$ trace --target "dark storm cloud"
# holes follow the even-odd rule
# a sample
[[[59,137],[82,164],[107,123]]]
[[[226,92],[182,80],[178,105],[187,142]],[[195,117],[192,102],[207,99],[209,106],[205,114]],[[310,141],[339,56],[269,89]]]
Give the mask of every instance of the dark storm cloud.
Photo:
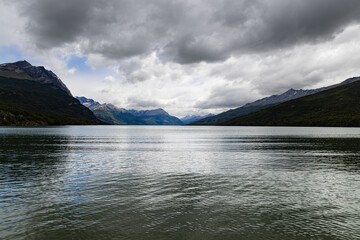
[[[169,60],[177,62],[181,64],[188,64],[195,63],[203,61],[210,62],[214,62],[226,59],[228,56],[225,49],[218,48],[220,44],[214,44],[208,43],[204,41],[196,39],[195,37],[189,36],[185,36],[181,38],[173,41],[166,45],[163,49],[159,56],[164,60]]]
[[[55,1],[40,0],[36,1],[25,2],[25,9],[23,9],[23,13],[29,17],[28,26],[28,31],[36,40],[36,44],[40,47],[50,48],[61,45],[65,43],[75,41],[77,36],[81,35],[88,22],[89,18],[91,18],[91,9],[94,1],[90,0],[62,1]]]
[[[24,1],[21,8],[23,13],[28,19],[28,32],[39,48],[49,48],[58,47],[68,43],[76,43],[84,54],[98,54],[109,59],[120,60],[135,56],[143,56],[155,50],[162,61],[171,61],[183,64],[222,61],[231,56],[247,53],[260,53],[287,48],[300,44],[314,43],[331,39],[348,25],[360,21],[360,0],[305,0],[299,1],[277,0],[227,0],[217,1],[213,0],[183,1],[156,0],[152,1],[142,0],[135,1],[129,0],[61,0],[31,0]]]
[[[348,25],[359,21],[360,17],[359,13],[360,7],[360,2],[355,0],[347,0],[343,1],[333,0],[309,0],[295,1],[275,0],[262,2],[258,1],[256,9],[252,8],[250,17],[246,19],[246,36],[242,35],[239,42],[235,43],[235,47],[245,51],[260,51],[269,50],[291,46],[298,43],[313,43],[319,41],[331,39]],[[225,22],[228,25],[242,24],[245,22],[234,20]]]

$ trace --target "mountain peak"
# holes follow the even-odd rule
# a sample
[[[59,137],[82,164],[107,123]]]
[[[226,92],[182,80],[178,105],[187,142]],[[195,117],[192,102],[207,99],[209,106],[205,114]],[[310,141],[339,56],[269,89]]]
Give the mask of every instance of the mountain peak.
[[[21,61],[18,61],[13,64],[17,66],[19,67],[24,68],[32,67],[32,65],[28,62],[25,60]]]
[[[82,104],[90,109],[92,107],[99,106],[100,104],[100,103],[95,101],[92,99],[87,98],[83,96],[80,97],[76,96],[75,98],[79,100],[81,104]]]
[[[151,111],[155,111],[153,112],[157,111],[155,112],[160,113],[166,114],[168,115],[168,114],[165,110],[161,108],[156,108],[158,109],[150,110]]]
[[[42,66],[37,67],[32,65],[24,59],[23,61],[19,61],[12,63],[6,63],[0,65],[0,76],[22,79],[26,80],[30,80],[45,84],[50,84],[64,91],[69,95],[72,96],[69,90],[61,80],[58,76],[51,71],[47,70]]]
[[[109,110],[121,112],[127,112],[127,110],[122,108],[117,107],[114,105],[110,103],[105,103],[101,104],[98,102],[92,99],[84,97],[85,96],[80,97],[76,96],[75,98],[79,100],[81,104],[87,107],[91,110]]]

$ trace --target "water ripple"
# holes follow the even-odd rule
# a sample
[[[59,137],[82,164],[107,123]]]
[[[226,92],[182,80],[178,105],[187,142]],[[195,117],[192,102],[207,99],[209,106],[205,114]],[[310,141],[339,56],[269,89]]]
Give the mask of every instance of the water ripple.
[[[0,239],[360,239],[360,132],[355,129],[307,128],[297,128],[157,127],[106,127],[78,127],[35,129],[22,129],[12,128],[0,129]]]

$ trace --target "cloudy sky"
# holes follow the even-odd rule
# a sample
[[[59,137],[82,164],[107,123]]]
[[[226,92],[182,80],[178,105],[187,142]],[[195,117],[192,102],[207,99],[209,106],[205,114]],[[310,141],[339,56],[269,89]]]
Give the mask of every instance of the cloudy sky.
[[[84,96],[126,108],[147,109],[162,107],[170,113],[179,117],[189,114],[216,113],[239,106],[262,97],[283,92],[290,88],[314,88],[339,82],[347,78],[360,75],[360,1],[356,0],[202,0],[7,0],[0,0],[0,63],[9,62],[25,59],[34,65],[43,65],[57,74],[75,95]]]

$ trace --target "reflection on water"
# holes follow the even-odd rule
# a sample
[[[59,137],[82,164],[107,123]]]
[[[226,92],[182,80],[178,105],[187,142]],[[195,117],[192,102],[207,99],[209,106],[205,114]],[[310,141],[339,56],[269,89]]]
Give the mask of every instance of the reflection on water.
[[[360,129],[322,128],[265,128],[243,127],[180,127],[103,126],[97,127],[21,128],[0,128],[0,239],[355,239],[360,238]]]

